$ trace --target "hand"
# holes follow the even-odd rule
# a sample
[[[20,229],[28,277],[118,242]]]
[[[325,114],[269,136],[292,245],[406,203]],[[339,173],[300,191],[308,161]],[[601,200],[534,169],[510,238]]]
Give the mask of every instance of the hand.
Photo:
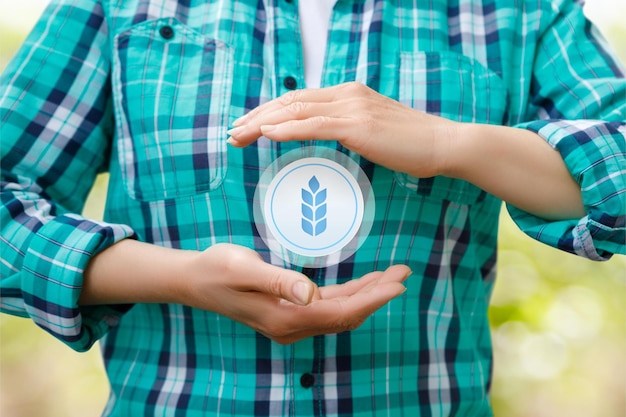
[[[356,328],[378,308],[405,291],[403,282],[411,272],[408,267],[401,265],[391,267],[383,272],[373,272],[361,278],[344,284],[319,288],[303,274],[265,263],[257,253],[245,247],[229,244],[217,244],[202,252],[167,248],[130,239],[125,239],[98,253],[86,267],[79,305],[146,303],[178,303],[221,314],[247,325],[279,343],[292,343],[303,338],[326,333],[335,333]]]
[[[241,246],[220,244],[211,247],[197,256],[190,266],[191,274],[179,301],[190,306],[220,313],[248,326],[281,344],[292,343],[307,337],[321,334],[336,333],[357,328],[380,307],[405,291],[403,282],[410,273],[409,268],[401,265],[393,266],[383,272],[373,272],[363,277],[341,285],[335,285],[319,288],[301,273],[284,269],[265,263],[256,252]]]
[[[419,177],[430,177],[444,172],[451,139],[454,135],[457,123],[410,108],[380,94],[360,83],[353,82],[327,88],[299,90],[293,91],[262,105],[236,121],[230,132],[229,144],[238,147],[248,146],[262,135],[274,141],[308,140],[336,140],[349,149],[380,165]]]

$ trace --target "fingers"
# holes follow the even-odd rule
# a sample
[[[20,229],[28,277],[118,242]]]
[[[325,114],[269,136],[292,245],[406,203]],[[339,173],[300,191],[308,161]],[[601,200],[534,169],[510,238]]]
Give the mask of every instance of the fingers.
[[[351,296],[317,301],[305,307],[280,305],[280,308],[289,310],[289,317],[286,324],[292,328],[288,332],[275,321],[268,331],[260,330],[264,335],[281,344],[293,343],[304,338],[322,334],[331,334],[354,330],[363,324],[363,322],[377,310],[394,298],[404,293],[406,289],[400,282],[390,282],[372,286],[367,290],[359,291]]]
[[[324,115],[310,117],[302,120],[290,120],[275,124],[260,125],[260,132],[269,139],[281,142],[292,140],[301,140],[316,139],[333,140],[344,142],[351,136],[359,136],[359,130],[364,124],[357,122],[358,118],[337,117]]]
[[[266,113],[270,113],[278,109],[290,106],[295,103],[327,103],[335,100],[340,86],[334,86],[329,88],[317,89],[306,89],[291,91],[275,99],[261,105],[233,122],[233,126],[237,127],[245,125],[261,114]]]
[[[275,321],[270,330],[261,331],[267,336],[280,343],[292,343],[303,338],[321,334],[338,333],[344,331],[356,329],[373,313],[392,299],[404,293],[406,289],[402,283],[410,273],[409,267],[398,265],[390,268],[383,272],[377,272],[369,274],[358,280],[354,280],[330,290],[326,287],[321,290],[324,298],[318,301],[313,302],[305,307],[282,304],[278,307],[287,311],[289,319],[285,324],[294,327],[288,332]],[[325,298],[332,295],[336,297]]]
[[[363,105],[365,96],[371,95],[370,89],[362,84],[358,83],[347,83],[327,88],[295,90],[264,104],[238,119],[233,124],[234,128],[228,131],[229,137],[228,141],[232,146],[243,147],[248,145],[263,135],[274,140],[284,141],[288,140],[329,139],[338,140],[342,137],[346,137],[350,131],[354,132],[355,122],[345,123],[355,114],[359,113],[354,106]],[[270,134],[271,127],[280,127],[279,131]],[[323,132],[318,130],[324,128]]]
[[[358,279],[351,280],[343,284],[326,286],[319,289],[322,298],[327,299],[350,296],[361,290],[363,290],[370,286],[379,282],[404,282],[411,273],[410,269],[404,265],[397,265],[389,267],[386,272],[378,271],[372,272]]]
[[[375,271],[364,276],[358,279],[353,279],[343,284],[339,284],[326,286],[320,288],[320,294],[322,299],[330,299],[350,296],[363,289],[369,285],[378,281],[383,274],[381,271]]]
[[[345,136],[350,132],[349,128],[354,129],[354,124],[347,123],[352,119],[342,116],[345,111],[340,103],[331,103],[325,104],[297,102],[291,105],[273,110],[262,114],[255,118],[249,123],[234,128],[228,131],[230,137],[227,143],[237,147],[247,146],[262,135],[276,141],[319,139],[334,139]]]

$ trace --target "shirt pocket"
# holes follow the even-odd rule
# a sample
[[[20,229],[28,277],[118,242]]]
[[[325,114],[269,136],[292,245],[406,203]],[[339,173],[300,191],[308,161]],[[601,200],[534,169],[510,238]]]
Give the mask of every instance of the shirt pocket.
[[[140,23],[117,35],[114,40],[113,85],[115,92],[115,107],[120,163],[125,184],[130,196],[138,200],[151,201],[180,197],[209,191],[219,186],[224,179],[227,163],[226,135],[232,88],[233,56],[231,48],[221,41],[207,38],[176,20],[169,18]]]
[[[401,53],[399,76],[399,101],[403,104],[424,112],[460,122],[491,124],[501,124],[505,122],[508,99],[504,82],[497,74],[470,58],[453,52],[430,53],[426,52]],[[418,178],[396,171],[395,176],[400,185],[418,194],[458,202],[464,204],[472,204],[484,198],[484,191],[465,181],[441,176],[426,178]]]

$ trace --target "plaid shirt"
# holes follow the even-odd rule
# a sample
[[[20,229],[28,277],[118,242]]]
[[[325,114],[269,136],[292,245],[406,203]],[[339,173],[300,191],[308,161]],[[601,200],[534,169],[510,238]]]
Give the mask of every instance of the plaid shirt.
[[[255,228],[252,201],[260,174],[279,155],[308,144],[261,141],[243,150],[226,146],[228,124],[258,104],[305,85],[296,1],[75,0],[52,3],[1,79],[2,197],[2,311],[28,317],[76,350],[86,350],[100,338],[112,392],[104,415],[119,416],[287,416],[488,416],[492,361],[487,309],[495,271],[499,200],[468,183],[443,177],[419,179],[372,164],[333,143],[325,143],[359,162],[372,184],[377,204],[371,232],[355,255],[336,266],[306,271],[320,286],[341,282],[402,262],[413,269],[406,293],[382,308],[355,331],[314,337],[284,347],[225,317],[179,305],[77,306],[85,267],[93,254],[128,236],[168,247],[202,250],[220,241],[252,247],[269,261],[283,266],[268,250]],[[625,251],[625,83],[622,70],[578,5],[568,1],[337,1],[330,23],[322,86],[357,80],[411,107],[458,121],[509,125],[534,130],[560,152],[573,177],[580,183],[588,215],[581,219],[549,222],[510,207],[520,227],[536,238],[564,250],[599,260]],[[111,172],[104,223],[78,216],[98,171]]]

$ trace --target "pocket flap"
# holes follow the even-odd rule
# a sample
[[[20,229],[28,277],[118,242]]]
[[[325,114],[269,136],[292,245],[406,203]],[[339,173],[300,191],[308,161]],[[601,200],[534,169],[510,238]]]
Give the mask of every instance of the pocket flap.
[[[117,35],[114,42],[115,52],[113,79],[120,157],[124,180],[130,196],[140,200],[160,200],[208,191],[220,185],[224,177],[226,168],[226,134],[232,87],[233,57],[231,48],[221,41],[207,38],[175,19],[166,18],[141,23]]]

